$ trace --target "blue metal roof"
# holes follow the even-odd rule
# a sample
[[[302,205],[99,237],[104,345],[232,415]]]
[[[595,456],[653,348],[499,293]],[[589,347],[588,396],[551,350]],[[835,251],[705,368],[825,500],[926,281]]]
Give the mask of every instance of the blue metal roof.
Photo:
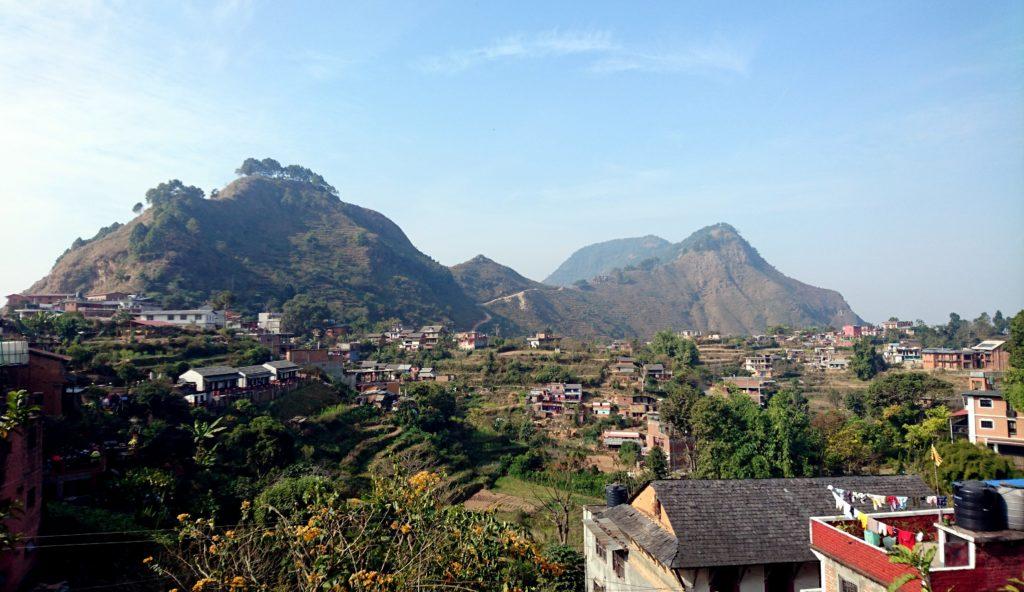
[[[997,486],[1001,484],[1005,484],[1016,487],[1020,487],[1024,488],[1024,478],[1017,478],[1013,479],[1009,479],[987,480],[985,482],[990,485]]]

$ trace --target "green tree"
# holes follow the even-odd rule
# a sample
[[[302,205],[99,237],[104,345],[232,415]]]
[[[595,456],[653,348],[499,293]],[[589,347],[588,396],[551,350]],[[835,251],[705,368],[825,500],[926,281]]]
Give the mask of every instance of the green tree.
[[[699,364],[699,351],[692,340],[685,339],[670,331],[664,330],[656,333],[650,344],[649,348],[652,353],[669,357],[682,366],[693,367]]]
[[[288,331],[298,334],[307,335],[315,329],[322,328],[328,320],[332,318],[332,314],[326,303],[321,300],[317,300],[306,294],[298,294],[283,304],[282,323]]]
[[[1005,374],[1003,378],[1003,387],[1007,400],[1015,410],[1024,411],[1024,309],[1009,320],[1009,338],[1006,343],[1006,347],[1010,355],[1009,360],[1011,367]]]
[[[138,202],[132,207],[132,212],[137,215],[141,213],[142,212],[144,208],[144,204],[142,202]]]
[[[864,412],[873,417],[880,417],[884,410],[894,405],[905,406],[919,410],[932,402],[946,399],[953,394],[953,386],[944,380],[923,372],[903,372],[888,374],[873,381],[864,393],[860,396],[864,406]]]
[[[939,483],[935,483],[935,471],[931,462],[927,457],[922,461],[923,466],[920,472],[923,478],[933,486],[948,492],[950,484],[954,481],[1003,479],[1015,477],[1018,473],[1011,462],[1005,457],[998,454],[984,446],[973,444],[965,440],[958,440],[954,442],[945,442],[935,445],[943,461],[937,469]]]
[[[224,290],[215,294],[211,300],[211,305],[218,310],[225,310],[230,309],[237,299],[231,291]]]
[[[1004,332],[1009,325],[1009,321],[1005,318],[1001,310],[997,310],[993,316],[992,321],[993,327],[996,332],[1000,334]]]
[[[402,406],[398,416],[399,421],[404,424],[414,426],[431,433],[444,431],[452,427],[461,415],[462,411],[455,396],[454,391],[446,385],[432,382],[415,382],[407,390],[407,396],[412,404]]]
[[[638,462],[640,455],[640,447],[636,442],[630,441],[625,442],[619,447],[618,454],[619,461],[626,467],[634,467]]]
[[[771,397],[764,413],[767,423],[766,453],[776,475],[782,477],[810,476],[816,473],[821,461],[821,442],[817,433],[812,427],[806,406],[798,401],[797,393],[790,389],[784,389]]]
[[[667,458],[665,453],[659,446],[654,446],[648,453],[645,463],[646,468],[650,472],[654,479],[662,479],[666,478],[669,472]]]
[[[869,380],[887,367],[883,358],[872,344],[869,339],[865,338],[854,344],[852,357],[849,364],[849,368],[857,378],[864,381]]]
[[[266,474],[269,470],[286,466],[295,458],[294,439],[282,423],[268,416],[258,416],[247,423],[239,424],[226,434],[223,440],[224,447],[222,456],[238,469],[251,474],[258,475]]]

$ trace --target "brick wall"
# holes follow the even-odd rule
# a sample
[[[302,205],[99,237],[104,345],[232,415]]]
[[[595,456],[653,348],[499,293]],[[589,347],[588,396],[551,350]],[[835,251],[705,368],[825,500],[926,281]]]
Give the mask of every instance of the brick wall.
[[[1011,577],[1020,578],[1024,570],[1024,542],[1019,541],[1010,543],[989,543],[976,545],[975,570],[961,570],[933,572],[932,579],[933,588],[938,591],[943,591],[951,588],[956,591],[965,590],[980,592],[1001,590]]]
[[[885,551],[874,547],[834,528],[816,521],[811,522],[811,548],[845,565],[852,567],[858,572],[874,581],[887,584],[899,576],[910,571],[907,567],[891,563]],[[906,584],[900,588],[901,592],[921,592],[920,583],[915,581]],[[833,582],[826,568],[826,578]]]

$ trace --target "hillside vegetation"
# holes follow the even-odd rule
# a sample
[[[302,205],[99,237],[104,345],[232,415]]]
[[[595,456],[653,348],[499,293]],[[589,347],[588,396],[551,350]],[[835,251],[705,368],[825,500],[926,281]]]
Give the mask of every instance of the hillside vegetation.
[[[145,293],[161,298],[166,306],[195,306],[221,291],[231,291],[242,310],[276,309],[301,292],[327,303],[336,321],[355,322],[395,317],[411,322],[442,321],[469,326],[485,315],[456,283],[449,270],[417,250],[398,226],[380,213],[341,201],[331,186],[305,168],[282,167],[271,161],[270,166],[240,168],[241,177],[207,200],[199,188],[186,186],[175,179],[147,192],[150,207],[131,222],[79,244],[60,258],[51,273],[30,288],[35,292],[122,291]]]

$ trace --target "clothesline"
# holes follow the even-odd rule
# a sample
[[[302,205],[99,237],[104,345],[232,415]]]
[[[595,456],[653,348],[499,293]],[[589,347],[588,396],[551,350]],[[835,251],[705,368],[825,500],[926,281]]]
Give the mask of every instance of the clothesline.
[[[893,511],[905,510],[909,501],[914,500],[918,503],[922,502],[931,506],[941,508],[947,506],[948,497],[935,495],[923,496],[898,496],[873,494],[846,490],[829,485],[827,490],[837,493],[850,503],[864,503],[870,500],[875,511],[887,506]]]
[[[832,494],[836,503],[836,509],[842,510],[844,516],[850,519],[857,519],[865,533],[871,533],[877,536],[869,536],[865,534],[865,540],[880,547],[884,542],[883,537],[892,537],[891,543],[885,543],[887,547],[896,543],[912,550],[916,543],[923,541],[924,533],[920,531],[915,532],[893,527],[853,507],[854,501],[862,503],[870,500],[873,506],[877,510],[887,504],[893,511],[905,509],[910,496],[886,496],[849,491],[829,485],[828,489]],[[916,499],[923,499],[928,503],[941,507],[945,506],[947,496],[924,496]]]

